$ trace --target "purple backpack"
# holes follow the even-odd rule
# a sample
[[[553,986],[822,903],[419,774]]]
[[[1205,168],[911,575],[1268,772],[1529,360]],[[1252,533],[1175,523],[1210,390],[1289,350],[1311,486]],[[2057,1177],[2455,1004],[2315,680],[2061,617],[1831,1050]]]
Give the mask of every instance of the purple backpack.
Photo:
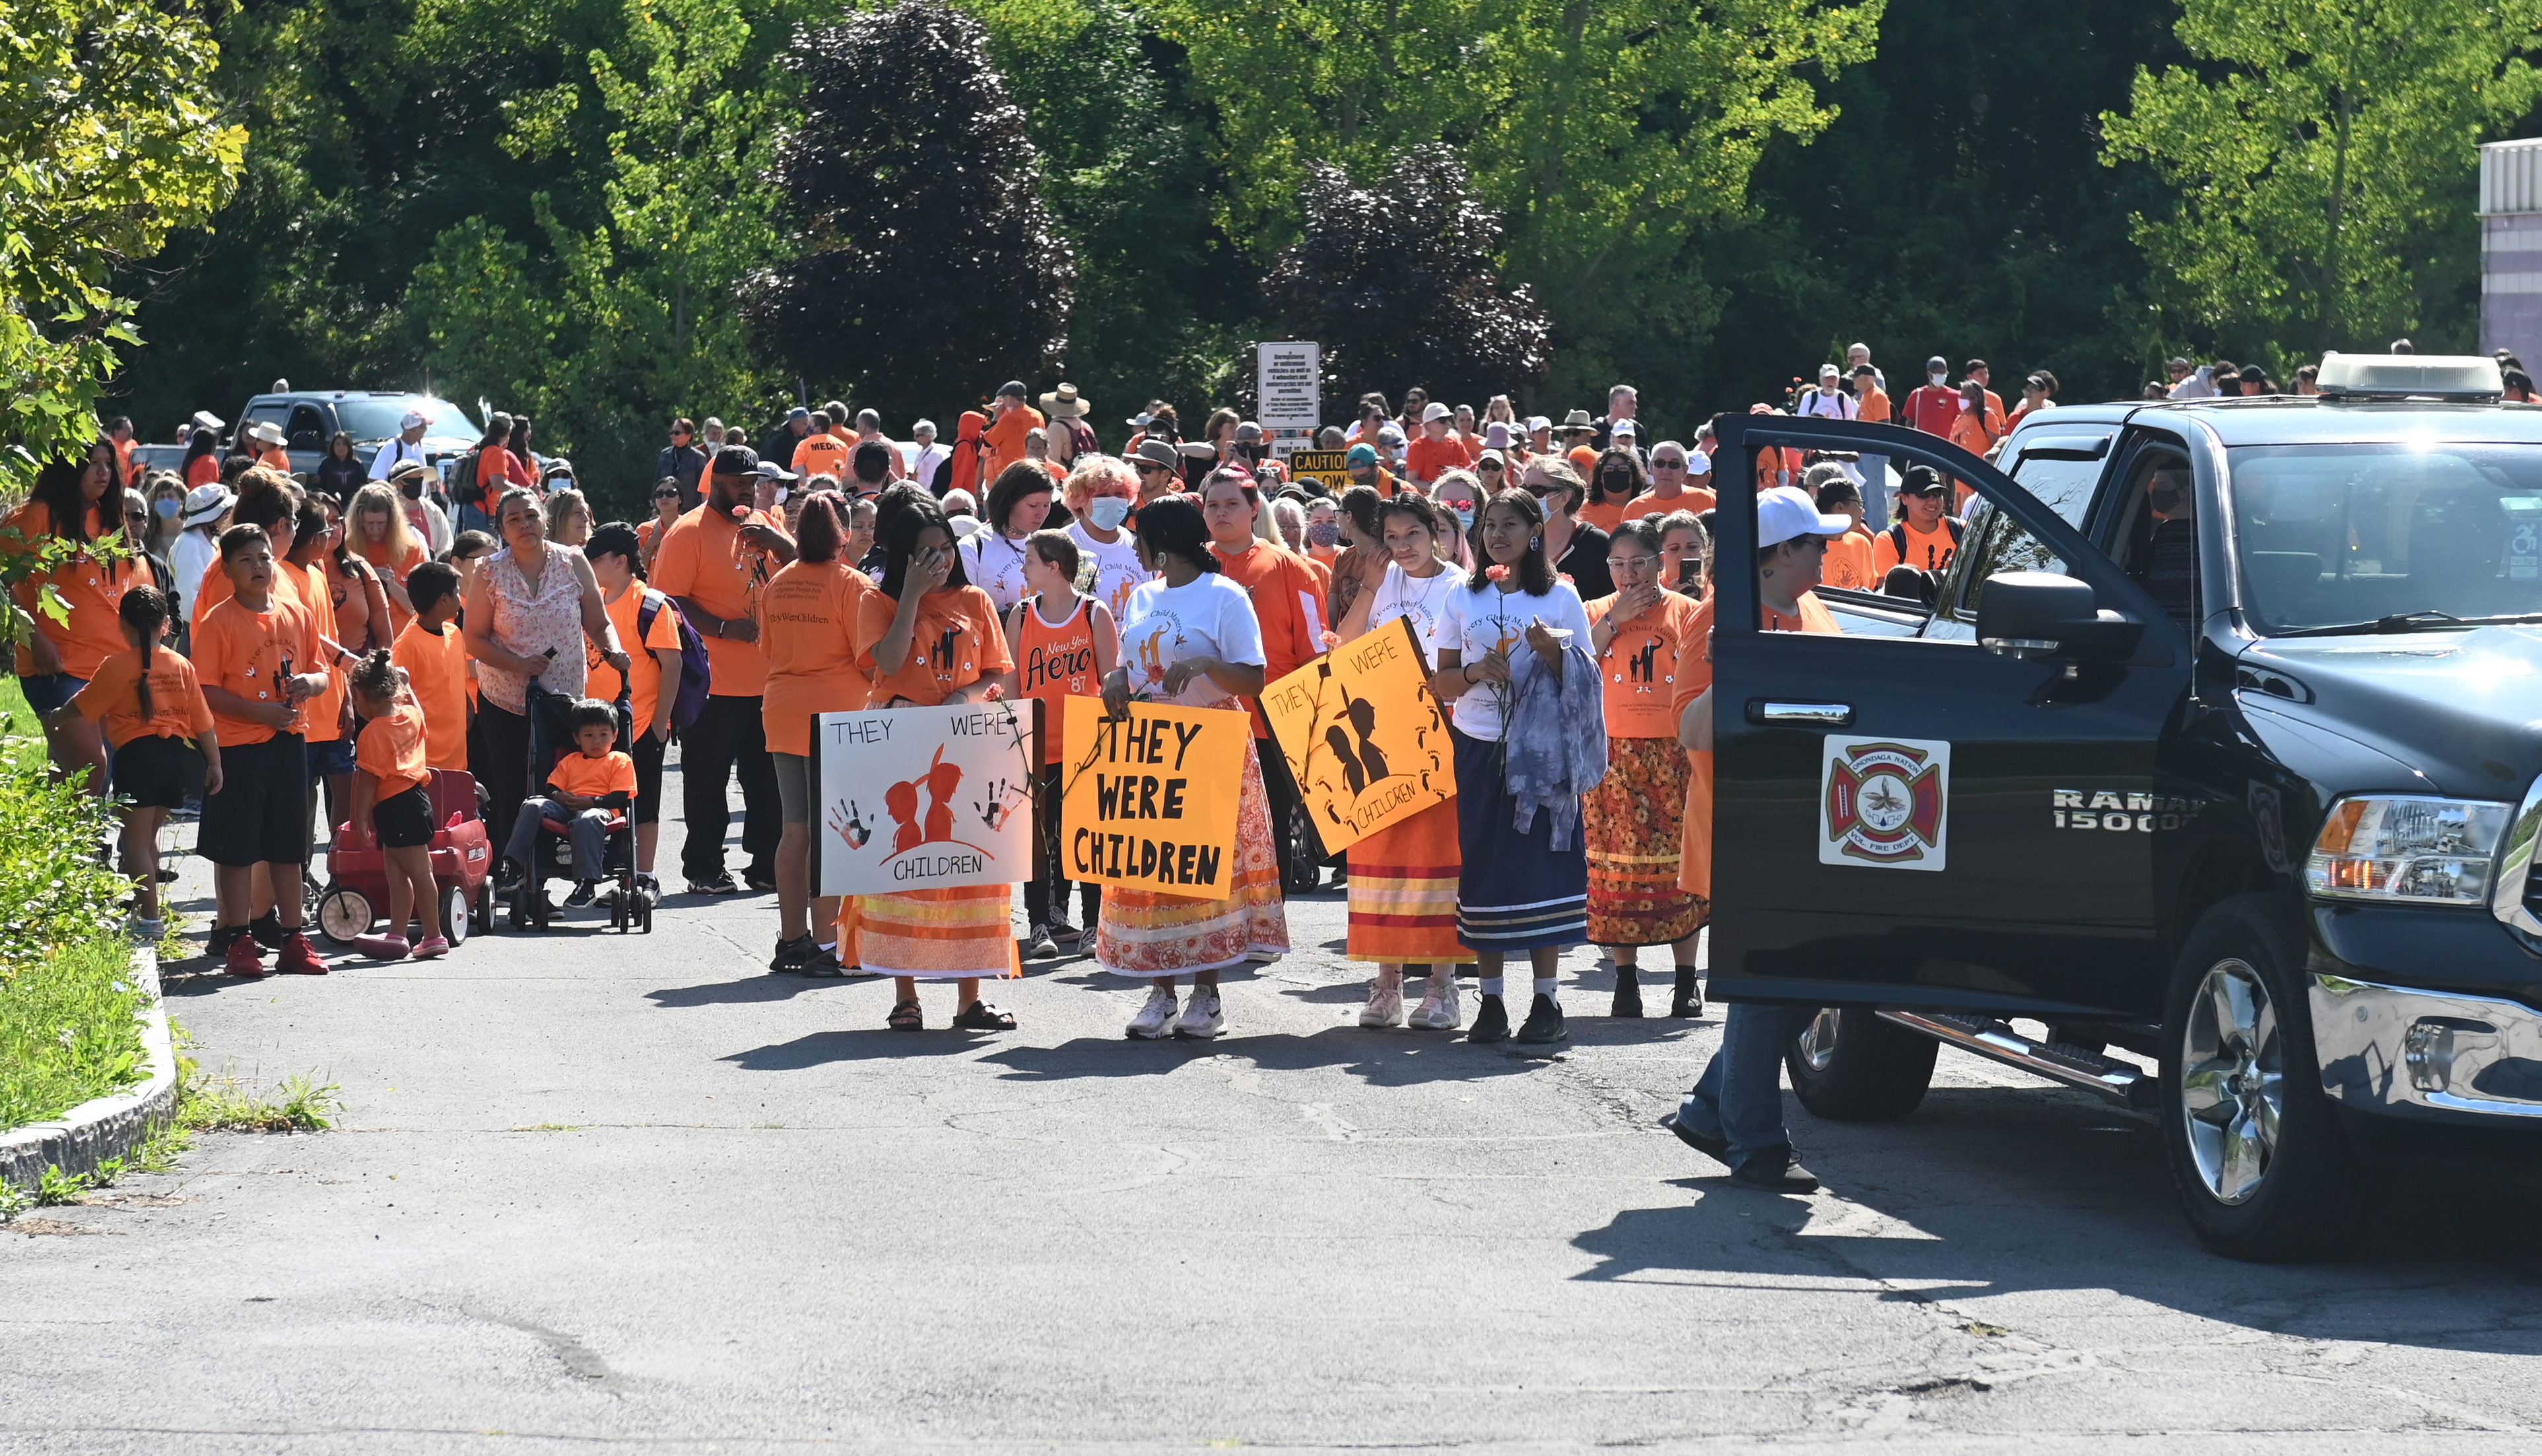
[[[698,719],[711,692],[711,668],[703,639],[669,596],[647,587],[638,609],[637,633],[641,651],[643,639],[649,638],[653,622],[661,611],[669,610],[677,622],[682,664],[670,717],[674,730],[684,730]]]

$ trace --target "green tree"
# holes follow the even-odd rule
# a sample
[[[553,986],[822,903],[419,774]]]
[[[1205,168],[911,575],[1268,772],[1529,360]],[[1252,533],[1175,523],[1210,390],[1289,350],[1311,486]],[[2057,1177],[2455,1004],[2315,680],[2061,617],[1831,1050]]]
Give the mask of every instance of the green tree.
[[[0,483],[23,489],[38,461],[75,450],[96,436],[96,403],[117,362],[114,344],[135,344],[134,301],[118,292],[117,269],[149,259],[174,230],[205,223],[229,194],[246,140],[241,128],[223,122],[207,77],[218,53],[206,26],[188,11],[116,0],[0,0]]]
[[[2542,4],[2534,0],[2186,0],[2175,34],[2202,68],[2138,69],[2127,113],[2104,113],[2105,163],[2143,162],[2178,194],[2171,209],[2131,216],[2131,236],[2146,255],[2158,298],[2176,325],[2206,335],[2237,334],[2285,363],[2318,350],[2382,340],[2420,328],[2422,274],[2431,256],[2468,256],[2468,185],[2480,137],[2524,114],[2542,95],[2542,76],[2525,59],[2542,37]]]

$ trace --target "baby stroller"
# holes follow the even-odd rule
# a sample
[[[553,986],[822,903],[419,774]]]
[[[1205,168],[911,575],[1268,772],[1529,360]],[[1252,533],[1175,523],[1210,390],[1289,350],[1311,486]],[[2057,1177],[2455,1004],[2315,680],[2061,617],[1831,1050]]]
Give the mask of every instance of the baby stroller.
[[[492,860],[488,829],[481,816],[477,781],[466,771],[434,769],[427,790],[437,826],[428,852],[445,935],[454,947],[464,943],[474,927],[490,922],[492,897],[489,882]],[[388,905],[384,850],[375,842],[355,846],[349,825],[336,827],[329,852],[330,881],[317,900],[315,925],[332,944],[346,945],[369,932],[379,909]],[[406,935],[410,927],[398,926],[391,933]]]
[[[533,840],[525,873],[510,895],[508,917],[513,930],[547,929],[555,913],[542,889],[547,879],[572,877],[573,855],[566,823],[547,817]],[[618,805],[604,828],[603,879],[610,887],[610,929],[623,933],[639,926],[648,935],[652,929],[653,903],[636,886],[635,834],[629,805]],[[533,679],[525,694],[530,739],[528,782],[534,792],[545,783],[552,768],[563,755],[577,751],[569,719],[577,698],[550,692]],[[614,705],[619,746],[631,742],[631,697],[623,688]]]

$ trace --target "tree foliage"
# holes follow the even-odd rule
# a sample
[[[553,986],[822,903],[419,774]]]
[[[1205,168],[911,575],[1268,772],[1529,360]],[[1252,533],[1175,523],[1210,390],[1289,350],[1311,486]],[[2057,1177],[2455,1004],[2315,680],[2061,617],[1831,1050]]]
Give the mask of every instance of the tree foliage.
[[[210,33],[191,11],[116,0],[0,0],[0,436],[16,448],[0,459],[0,480],[23,486],[38,460],[74,450],[96,437],[96,404],[117,360],[113,345],[139,342],[116,271],[152,257],[176,229],[203,225],[226,197],[246,141],[241,128],[223,122],[206,75],[217,54]]]
[[[901,418],[980,398],[1008,376],[1039,378],[1065,351],[1075,273],[1073,258],[1039,194],[1039,152],[1026,134],[1024,115],[987,56],[987,34],[978,19],[929,0],[907,0],[886,10],[852,15],[835,27],[799,33],[785,62],[802,80],[801,121],[778,151],[774,180],[791,257],[754,279],[747,308],[770,351],[824,390],[842,390]]]
[[[1303,240],[1284,252],[1263,284],[1264,295],[1291,335],[1319,341],[1328,395],[1326,418],[1346,417],[1347,401],[1370,390],[1393,393],[1418,383],[1435,397],[1469,400],[1526,387],[1543,375],[1551,326],[1527,285],[1504,289],[1493,266],[1501,237],[1499,222],[1477,197],[1454,149],[1432,143],[1401,155],[1381,184],[1362,188],[1337,167],[1312,167],[1299,198],[1306,219]]]
[[[2196,328],[2251,329],[2280,359],[2382,340],[2417,328],[2424,316],[2419,291],[2428,259],[2470,236],[2463,191],[2482,136],[2525,113],[2542,94],[2542,75],[2525,60],[2542,36],[2542,4],[2532,0],[2185,0],[2176,35],[2202,66],[2138,70],[2127,112],[2106,114],[2107,160],[2147,163],[2177,194],[2175,205],[2131,217],[2132,233],[2154,269],[2159,300]]]

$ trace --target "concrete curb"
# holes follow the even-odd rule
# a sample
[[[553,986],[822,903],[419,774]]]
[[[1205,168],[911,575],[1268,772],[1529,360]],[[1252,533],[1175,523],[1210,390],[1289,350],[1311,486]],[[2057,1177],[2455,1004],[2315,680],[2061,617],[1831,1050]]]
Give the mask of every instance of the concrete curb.
[[[180,1094],[178,1067],[161,987],[155,947],[136,947],[131,972],[148,998],[141,1016],[150,1073],[147,1082],[129,1091],[94,1099],[69,1111],[62,1119],[0,1132],[0,1180],[33,1194],[48,1167],[70,1174],[92,1173],[103,1160],[127,1156],[176,1119]]]

